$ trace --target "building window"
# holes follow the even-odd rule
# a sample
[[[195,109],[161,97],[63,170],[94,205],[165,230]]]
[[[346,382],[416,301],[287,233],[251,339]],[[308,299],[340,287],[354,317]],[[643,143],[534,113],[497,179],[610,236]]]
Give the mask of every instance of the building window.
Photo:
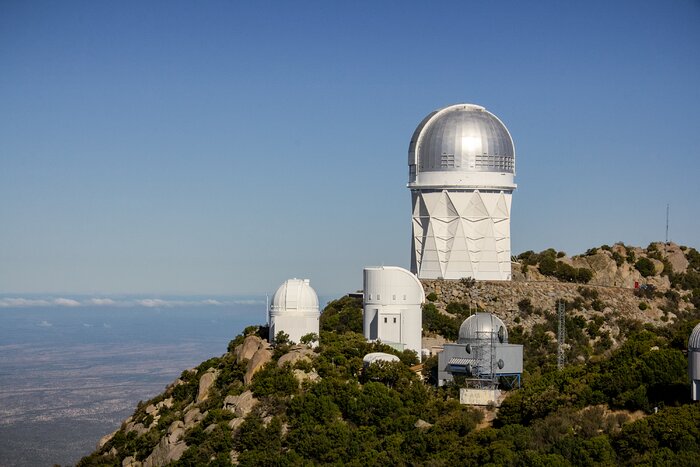
[[[395,316],[393,319],[393,323],[395,324],[397,322]]]
[[[377,300],[381,300],[380,295],[381,294],[377,294]]]
[[[372,300],[372,294],[369,294],[368,300]]]
[[[392,300],[396,300],[396,296],[394,293],[392,296]]]
[[[384,317],[384,323],[387,323],[387,317]]]
[[[407,297],[404,293],[403,298],[404,301],[405,299],[406,301]]]

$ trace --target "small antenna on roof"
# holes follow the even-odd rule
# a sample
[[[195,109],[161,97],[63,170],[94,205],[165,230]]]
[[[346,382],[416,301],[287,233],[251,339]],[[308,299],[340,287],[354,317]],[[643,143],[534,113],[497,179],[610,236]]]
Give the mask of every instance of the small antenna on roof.
[[[671,205],[667,204],[666,215],[666,230],[665,243],[668,244],[669,240],[668,234],[669,230],[669,216],[670,206]]]

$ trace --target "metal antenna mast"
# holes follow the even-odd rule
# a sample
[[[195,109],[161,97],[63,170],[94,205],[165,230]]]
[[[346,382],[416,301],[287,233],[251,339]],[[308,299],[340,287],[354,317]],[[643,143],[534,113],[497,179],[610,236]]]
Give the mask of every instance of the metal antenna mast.
[[[668,244],[669,240],[668,236],[669,228],[669,211],[670,206],[671,205],[667,204],[666,215],[666,232],[665,243]]]
[[[563,300],[558,300],[558,332],[557,345],[558,343],[557,352],[557,364],[559,371],[563,368],[566,362],[566,358],[565,354],[564,345],[566,337],[565,316],[565,304]]]

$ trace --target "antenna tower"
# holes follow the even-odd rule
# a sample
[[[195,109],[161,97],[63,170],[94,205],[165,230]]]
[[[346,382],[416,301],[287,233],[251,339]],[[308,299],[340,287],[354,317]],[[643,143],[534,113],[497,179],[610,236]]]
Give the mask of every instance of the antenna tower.
[[[667,204],[666,215],[666,230],[665,243],[668,244],[669,240],[668,234],[669,230],[669,214],[670,206],[671,205]]]
[[[558,318],[557,359],[557,364],[559,371],[563,368],[566,362],[566,358],[564,349],[564,345],[566,337],[565,314],[565,304],[563,300],[558,300]]]

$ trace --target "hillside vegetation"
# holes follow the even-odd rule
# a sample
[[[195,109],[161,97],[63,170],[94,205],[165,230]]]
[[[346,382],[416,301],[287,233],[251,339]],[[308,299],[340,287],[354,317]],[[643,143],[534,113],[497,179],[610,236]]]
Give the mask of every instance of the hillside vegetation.
[[[700,257],[694,249],[678,247],[687,263],[679,269],[657,249],[625,249],[624,257],[617,246],[592,250],[585,256],[572,259],[551,250],[521,257],[514,282],[497,284],[468,281],[428,281],[424,283],[429,300],[424,309],[424,330],[427,340],[454,339],[456,325],[478,307],[497,313],[509,323],[510,341],[524,343],[526,368],[521,389],[510,391],[499,410],[482,410],[458,404],[458,386],[434,387],[435,356],[426,361],[420,374],[413,371],[417,356],[410,352],[399,353],[379,343],[367,343],[361,334],[361,300],[347,297],[331,302],[322,313],[320,346],[297,345],[278,338],[274,348],[265,343],[265,327],[251,326],[229,343],[228,352],[185,372],[160,395],[140,405],[116,432],[104,438],[95,452],[81,460],[79,465],[151,466],[168,465],[461,465],[699,465],[700,453],[700,404],[690,402],[685,349],[691,328],[700,320]],[[568,366],[556,370],[555,301],[566,301]],[[578,271],[573,278],[546,276],[549,259],[581,270],[588,263],[591,277],[585,282],[562,282],[582,277]],[[362,357],[372,351],[395,353],[400,362],[374,364],[363,370]],[[601,284],[600,276],[635,280],[637,272],[645,288]],[[602,255],[611,260],[621,272],[607,267]],[[655,267],[648,270],[644,257]]]

